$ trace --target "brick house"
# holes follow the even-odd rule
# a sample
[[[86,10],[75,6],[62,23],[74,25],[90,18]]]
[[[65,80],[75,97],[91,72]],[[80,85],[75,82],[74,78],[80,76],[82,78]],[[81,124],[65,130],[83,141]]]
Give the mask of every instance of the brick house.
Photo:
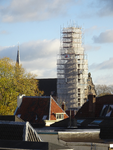
[[[113,95],[107,95],[99,97],[97,97],[94,95],[89,95],[88,97],[88,101],[85,103],[84,104],[80,109],[76,115],[76,117],[104,117],[102,118],[108,117],[106,118],[111,117],[113,117]]]
[[[58,121],[68,118],[68,116],[65,112],[58,104],[54,99],[52,96],[40,96],[42,97],[34,96],[23,96],[23,97],[19,99],[18,97],[18,106],[15,112],[15,116],[16,115],[21,118],[21,119],[25,121],[29,121],[32,124],[40,124],[41,126],[46,125],[46,126],[50,126],[50,124],[51,124]]]

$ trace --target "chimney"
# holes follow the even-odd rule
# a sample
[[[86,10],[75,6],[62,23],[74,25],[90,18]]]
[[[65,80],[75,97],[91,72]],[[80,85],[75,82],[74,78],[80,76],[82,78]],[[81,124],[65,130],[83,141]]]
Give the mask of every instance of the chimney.
[[[89,96],[88,94],[89,106],[89,112],[92,117],[96,116],[95,115],[95,106],[96,100],[96,96],[92,94],[90,94]]]
[[[65,112],[65,102],[63,100],[62,106],[62,108]]]
[[[21,105],[23,96],[25,96],[25,94],[17,96],[17,107],[21,107],[19,106]]]

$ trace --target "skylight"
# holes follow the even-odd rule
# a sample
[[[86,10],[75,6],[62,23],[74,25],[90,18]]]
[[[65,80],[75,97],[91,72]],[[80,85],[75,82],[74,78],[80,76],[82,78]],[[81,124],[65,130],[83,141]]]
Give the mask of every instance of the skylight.
[[[38,119],[37,114],[35,120],[37,120]]]
[[[96,120],[92,121],[89,125],[89,126],[93,126],[94,125],[98,126],[103,120]]]
[[[79,119],[78,121],[77,119],[77,124],[81,125],[80,124],[86,119]]]
[[[21,114],[16,115],[20,118],[21,116]]]
[[[47,116],[48,115],[44,115],[42,119],[42,120],[46,120]]]

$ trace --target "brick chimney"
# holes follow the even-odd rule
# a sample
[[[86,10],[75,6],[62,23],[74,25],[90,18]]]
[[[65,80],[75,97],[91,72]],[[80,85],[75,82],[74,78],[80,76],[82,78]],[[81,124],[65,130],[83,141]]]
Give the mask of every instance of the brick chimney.
[[[95,115],[95,106],[96,100],[96,96],[92,94],[90,94],[89,96],[88,94],[89,106],[89,113],[91,114],[88,114],[92,116],[90,117],[94,117]]]
[[[65,102],[63,100],[62,106],[62,108],[65,112]]]

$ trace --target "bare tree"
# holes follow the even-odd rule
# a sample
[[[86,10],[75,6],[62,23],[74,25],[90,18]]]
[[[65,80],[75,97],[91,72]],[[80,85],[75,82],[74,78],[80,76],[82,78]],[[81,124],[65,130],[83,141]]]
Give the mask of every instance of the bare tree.
[[[97,85],[95,86],[96,90],[97,96],[109,95],[113,94],[113,85],[108,85],[110,86],[104,85]]]

